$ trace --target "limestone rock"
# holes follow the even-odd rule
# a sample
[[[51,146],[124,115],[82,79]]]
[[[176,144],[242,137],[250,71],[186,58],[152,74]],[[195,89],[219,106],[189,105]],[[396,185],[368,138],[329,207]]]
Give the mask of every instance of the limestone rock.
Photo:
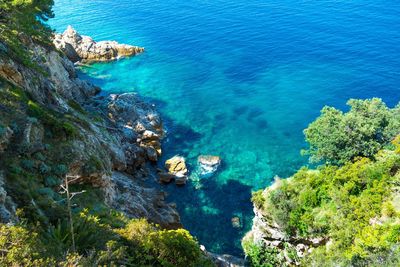
[[[16,205],[12,200],[7,194],[7,192],[4,187],[4,176],[3,172],[0,172],[0,222],[3,223],[17,222],[19,220],[18,219],[15,215],[16,209]]]
[[[117,59],[123,57],[132,56],[143,52],[145,48],[123,44],[120,44],[114,41],[101,41],[97,42],[87,36],[81,35],[69,25],[63,34],[55,34],[53,42],[57,49],[63,51],[68,58],[73,62],[83,61],[87,62],[100,61],[108,61]]]
[[[74,65],[67,57],[61,55],[51,47],[45,47],[35,43],[27,35],[24,45],[34,56],[32,60],[46,75],[24,65],[8,56],[0,56],[0,77],[17,86],[32,97],[32,101],[58,113],[69,115],[78,119],[69,121],[80,137],[68,139],[68,165],[57,166],[68,174],[79,176],[75,183],[84,183],[89,186],[101,188],[105,196],[106,204],[125,213],[129,217],[135,218],[144,217],[167,228],[176,228],[181,226],[175,204],[166,203],[164,193],[151,186],[154,179],[150,164],[145,164],[150,160],[156,160],[161,153],[161,140],[164,134],[161,119],[153,105],[144,102],[135,94],[126,94],[106,96],[97,94],[100,89],[78,78]],[[18,134],[7,127],[0,137],[0,150],[10,149],[9,142],[18,142],[18,145],[26,145],[31,153],[41,147],[46,149],[44,134],[46,127],[38,120],[29,118],[19,122]],[[15,221],[15,206],[2,183],[6,182],[0,170],[0,222]],[[69,104],[72,99],[83,106],[88,113],[94,110],[99,120],[85,118]],[[104,43],[99,46],[97,42],[95,53],[104,49],[114,50],[116,43]],[[116,49],[117,55],[107,51],[104,57],[125,55],[124,51],[133,52],[122,45],[122,49]],[[88,43],[83,36],[75,35],[71,36],[74,41]],[[71,45],[66,45],[69,57],[77,57],[71,49]],[[54,186],[54,181],[47,179],[46,186]],[[66,155],[55,155],[53,156],[62,158]]]
[[[169,159],[165,162],[165,166],[169,173],[178,174],[187,174],[187,172],[186,161],[184,157],[179,156],[175,156]]]
[[[186,161],[184,157],[178,156],[174,156],[166,161],[165,163],[165,167],[168,171],[168,173],[173,174],[175,178],[175,183],[178,185],[182,185],[186,184],[188,171],[186,165]]]
[[[206,250],[206,248],[202,245],[201,244],[200,248],[205,254],[206,255],[214,262],[215,266],[220,267],[243,267],[248,266],[248,265],[245,259],[226,254],[218,254],[212,253]]]
[[[165,202],[165,194],[153,188],[146,187],[140,184],[138,180],[126,174],[118,172],[113,172],[111,176],[110,183],[107,187],[107,201],[111,206],[123,211],[131,217],[136,218],[150,218],[152,222],[154,222],[166,228],[173,229],[182,227],[179,215],[176,210],[174,204],[169,204]]]
[[[217,170],[221,163],[221,160],[219,156],[207,155],[202,155],[198,157],[198,161],[200,169],[200,174],[203,175],[209,175],[213,173]]]

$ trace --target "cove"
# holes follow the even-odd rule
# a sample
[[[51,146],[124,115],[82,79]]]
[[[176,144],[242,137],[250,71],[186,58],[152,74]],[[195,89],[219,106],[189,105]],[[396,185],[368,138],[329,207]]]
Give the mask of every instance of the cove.
[[[269,185],[275,176],[288,177],[300,167],[307,164],[307,159],[298,153],[305,147],[302,131],[319,113],[324,104],[346,109],[345,103],[350,98],[363,98],[380,97],[391,107],[400,100],[400,51],[399,46],[400,4],[396,1],[286,1],[263,1],[259,0],[239,1],[137,1],[127,0],[113,1],[55,0],[55,18],[48,23],[57,31],[64,31],[69,23],[82,34],[89,35],[96,40],[112,40],[145,47],[147,51],[142,55],[105,64],[100,63],[81,68],[80,76],[89,79],[104,90],[110,92],[136,92],[144,99],[155,104],[163,119],[168,135],[163,146],[164,154],[161,163],[177,153],[187,158],[192,180],[184,187],[177,188],[174,184],[163,187],[169,194],[169,200],[176,202],[184,225],[209,251],[241,255],[240,239],[251,226],[252,213],[251,192]],[[199,179],[196,175],[197,157],[203,153],[221,156],[222,166],[214,176]],[[238,216],[241,220],[242,228],[233,228],[231,218]]]

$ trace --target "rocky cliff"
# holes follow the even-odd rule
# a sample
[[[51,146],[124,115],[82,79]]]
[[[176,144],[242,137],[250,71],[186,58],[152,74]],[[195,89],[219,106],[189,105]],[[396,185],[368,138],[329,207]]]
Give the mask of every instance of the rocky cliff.
[[[300,265],[301,259],[308,254],[315,248],[326,244],[329,239],[322,237],[306,238],[294,235],[288,235],[283,226],[278,223],[270,213],[273,208],[268,206],[268,199],[270,194],[282,186],[281,180],[279,178],[275,180],[274,184],[262,191],[258,192],[259,198],[263,199],[263,205],[254,204],[254,215],[252,228],[243,239],[243,245],[245,248],[249,245],[255,245],[271,254],[271,259],[266,259],[265,262],[269,262],[272,266],[287,266]],[[290,178],[286,180],[290,182]]]
[[[144,49],[110,42],[95,43],[90,37],[80,36],[71,27],[62,35],[56,35],[55,41],[63,52],[67,52],[69,58],[52,47],[37,44],[27,36],[22,35],[20,39],[33,56],[31,66],[27,66],[9,55],[6,44],[1,44],[0,57],[1,98],[0,109],[0,163],[0,184],[1,222],[16,220],[15,209],[27,205],[40,214],[42,209],[35,198],[27,199],[20,196],[15,180],[34,173],[39,173],[38,189],[49,195],[55,194],[65,175],[72,175],[79,178],[75,183],[101,189],[105,203],[133,218],[145,217],[154,222],[168,228],[180,227],[180,220],[173,204],[166,203],[164,193],[144,185],[148,181],[154,179],[150,162],[156,161],[161,152],[161,140],[164,134],[160,117],[152,105],[144,102],[135,94],[108,95],[101,93],[99,88],[78,78],[70,53],[77,54],[76,60],[108,60],[141,52]]]

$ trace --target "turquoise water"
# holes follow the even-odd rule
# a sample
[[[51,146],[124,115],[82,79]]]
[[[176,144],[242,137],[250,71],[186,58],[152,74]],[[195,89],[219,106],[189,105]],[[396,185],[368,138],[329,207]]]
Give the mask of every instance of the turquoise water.
[[[249,198],[252,191],[269,185],[275,175],[286,177],[308,161],[298,152],[305,147],[302,131],[318,114],[325,104],[344,109],[347,98],[381,97],[392,107],[400,98],[400,43],[400,1],[363,0],[343,1],[258,0],[192,1],[74,0],[56,0],[55,11],[56,17],[49,22],[57,31],[63,31],[69,23],[80,32],[99,40],[113,39],[122,42],[146,47],[146,52],[140,56],[105,64],[95,64],[83,69],[80,75],[90,79],[105,90],[112,92],[136,92],[156,105],[164,120],[169,135],[164,144],[164,159],[179,153],[187,158],[192,175],[189,184],[181,189],[172,184],[163,188],[170,193],[169,200],[177,203],[184,225],[208,250],[241,255],[240,239],[251,226],[252,208]],[[200,178],[196,175],[196,157],[201,154],[219,155],[223,162],[219,171],[212,177]],[[243,228],[233,228],[230,219],[239,215]]]

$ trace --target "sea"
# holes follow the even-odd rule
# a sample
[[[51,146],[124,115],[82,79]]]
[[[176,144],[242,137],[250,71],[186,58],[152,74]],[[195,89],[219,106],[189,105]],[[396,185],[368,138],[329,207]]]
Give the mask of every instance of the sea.
[[[183,224],[209,251],[242,256],[241,240],[252,224],[253,208],[250,200],[252,192],[270,186],[275,177],[288,178],[302,166],[308,165],[308,158],[299,152],[307,147],[303,133],[308,124],[318,117],[322,108],[327,105],[347,111],[346,101],[351,98],[365,99],[375,97],[382,98],[390,108],[400,101],[400,0],[246,0],[192,0],[186,1],[168,0],[158,1],[140,0],[55,0],[54,17],[47,24],[60,33],[70,24],[81,34],[90,36],[98,41],[111,40],[145,47],[145,53],[134,57],[106,63],[97,63],[79,68],[79,76],[90,80],[108,93],[135,92],[145,100],[154,104],[161,115],[167,134],[163,144],[164,153],[158,164],[161,168],[165,160],[175,155],[185,156],[190,173],[188,184],[182,188],[172,184],[159,186],[168,193],[167,201],[176,203]],[[206,176],[199,174],[198,155],[218,155],[223,162],[215,173]]]

